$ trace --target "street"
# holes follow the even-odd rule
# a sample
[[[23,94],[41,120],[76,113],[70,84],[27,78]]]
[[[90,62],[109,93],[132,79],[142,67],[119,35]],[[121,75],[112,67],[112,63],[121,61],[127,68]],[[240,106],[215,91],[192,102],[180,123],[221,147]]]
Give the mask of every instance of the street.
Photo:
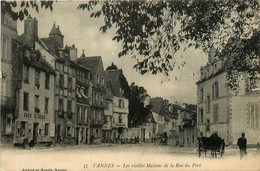
[[[197,148],[193,148],[175,147],[171,145],[167,146],[159,146],[158,144],[145,143],[141,144],[110,144],[71,146],[65,148],[63,147],[39,148],[34,148],[30,150],[16,149],[1,149],[1,166],[2,170],[31,170],[35,171],[38,169],[44,171],[58,170],[62,171],[67,170],[102,170],[100,169],[109,170],[137,170],[144,169],[151,170],[166,169],[171,170],[175,169],[182,170],[192,169],[213,170],[217,170],[221,169],[228,170],[256,170],[260,168],[259,161],[259,156],[254,148],[248,150],[248,156],[241,160],[239,158],[239,153],[238,149],[226,148],[223,158],[218,157],[214,158],[210,156],[210,152],[206,157],[203,154],[201,158],[198,159]]]

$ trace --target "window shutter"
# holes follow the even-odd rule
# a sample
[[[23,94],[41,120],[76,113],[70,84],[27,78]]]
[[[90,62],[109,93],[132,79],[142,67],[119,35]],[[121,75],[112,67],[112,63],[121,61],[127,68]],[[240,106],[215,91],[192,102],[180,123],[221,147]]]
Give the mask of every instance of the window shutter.
[[[255,123],[255,128],[259,128],[259,115],[258,106],[256,103],[255,108],[255,119],[256,125]]]
[[[215,91],[214,88],[214,82],[212,85],[212,99],[216,98],[214,96]]]

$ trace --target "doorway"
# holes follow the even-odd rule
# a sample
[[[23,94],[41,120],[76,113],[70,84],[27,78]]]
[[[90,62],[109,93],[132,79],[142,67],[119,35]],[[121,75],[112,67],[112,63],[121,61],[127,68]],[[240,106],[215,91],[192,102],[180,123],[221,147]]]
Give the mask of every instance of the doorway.
[[[38,131],[39,123],[34,123],[33,126],[33,143],[35,144],[37,141],[38,135]]]
[[[60,135],[61,131],[61,124],[58,124],[57,127],[57,142],[60,143],[61,141],[61,133]]]

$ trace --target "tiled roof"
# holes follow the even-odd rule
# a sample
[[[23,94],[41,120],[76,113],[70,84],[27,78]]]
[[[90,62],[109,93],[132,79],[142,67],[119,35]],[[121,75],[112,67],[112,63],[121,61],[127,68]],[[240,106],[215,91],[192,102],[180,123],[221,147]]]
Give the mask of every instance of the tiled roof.
[[[48,50],[57,56],[58,56],[58,51],[59,47],[58,43],[54,37],[50,37],[48,38],[41,38],[41,41],[47,46]]]
[[[121,69],[117,69],[115,70],[111,70],[105,71],[107,80],[111,82],[112,93],[114,96],[121,97],[123,98],[124,96],[122,92],[120,92],[120,88],[121,88],[119,77],[120,79],[121,74],[123,74],[122,70]]]
[[[98,67],[98,66],[102,60],[101,57],[101,56],[86,57],[83,53],[83,57],[82,55],[81,57],[77,59],[77,63],[79,63],[84,66],[85,66],[91,70],[92,71],[97,71]]]

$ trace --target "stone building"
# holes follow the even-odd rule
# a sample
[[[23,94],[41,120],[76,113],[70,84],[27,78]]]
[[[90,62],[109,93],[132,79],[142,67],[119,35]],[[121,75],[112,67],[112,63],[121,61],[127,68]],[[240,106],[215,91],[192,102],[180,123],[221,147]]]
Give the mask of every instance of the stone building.
[[[112,139],[126,139],[127,137],[128,120],[129,108],[129,103],[128,99],[124,97],[124,93],[120,83],[120,77],[122,76],[123,72],[121,69],[117,69],[113,70],[110,70],[106,71],[106,77],[109,82],[111,82],[111,85],[113,97],[113,108],[112,127]]]
[[[201,75],[200,79],[197,83],[197,121],[201,136],[209,136],[213,133],[216,133],[225,140],[226,144],[236,144],[238,139],[241,135],[242,132],[245,132],[249,144],[255,144],[260,141],[259,118],[259,90],[246,89],[246,85],[249,81],[246,77],[242,76],[239,78],[240,82],[240,91],[237,93],[231,90],[227,85],[228,84],[226,67],[228,66],[228,61],[219,60],[214,54],[214,50],[211,50],[208,56],[208,62],[206,66],[201,67]],[[259,86],[259,72],[258,75],[258,79],[253,81]]]
[[[83,66],[79,61],[78,63],[78,59],[73,59],[77,65],[77,74],[76,79],[77,83],[76,94],[77,107],[76,134],[76,143],[79,144],[89,144],[90,142],[90,118],[89,120],[91,110],[92,94],[92,82],[90,79],[90,69],[89,69],[85,66]],[[75,46],[74,45],[70,48],[72,49],[77,53]]]
[[[26,142],[30,143],[32,145],[40,143],[48,143],[52,144],[54,140],[54,100],[53,91],[54,93],[55,71],[47,62],[39,51],[28,47],[24,46],[19,61],[19,78],[23,78],[18,80],[18,87],[16,97],[17,101],[16,106],[16,110],[18,113],[15,123],[14,144],[20,144]]]
[[[107,142],[112,142],[112,124],[113,108],[113,98],[112,89],[112,85],[111,81],[107,81],[107,87],[106,100],[105,98],[106,105],[104,113],[104,125],[102,129],[102,136],[103,142],[109,143]]]
[[[72,53],[73,49],[72,49],[67,46],[63,47],[63,36],[60,31],[58,25],[56,28],[55,23],[51,30],[48,38],[44,38],[40,39],[40,43],[43,47],[47,47],[47,51],[52,54],[53,58],[47,62],[52,62],[55,66],[56,77],[55,83],[56,81],[55,88],[55,115],[56,137],[55,139],[57,143],[74,144],[75,142],[76,113],[76,70],[77,66],[75,64],[72,60],[76,58],[75,53]]]
[[[24,32],[19,38],[20,41],[26,43],[26,45],[37,50],[41,53],[43,57],[48,63],[55,71],[55,87],[53,92],[54,98],[54,106],[55,114],[54,118],[55,126],[55,143],[75,144],[75,131],[76,109],[76,64],[70,59],[77,58],[74,57],[75,53],[71,53],[72,49],[67,46],[63,47],[63,36],[58,26],[54,24],[50,32],[49,37],[45,38],[38,38],[38,22],[36,19],[29,16],[24,22]]]
[[[1,123],[0,132],[0,139],[2,144],[12,143],[13,139],[14,132],[14,128],[15,110],[14,112],[15,104],[15,99],[17,83],[17,75],[18,71],[13,69],[18,68],[18,62],[16,57],[14,48],[15,44],[15,39],[17,39],[17,22],[12,19],[8,13],[1,13],[1,75],[0,73],[1,81],[1,97],[0,125]]]
[[[106,106],[105,100],[106,96],[106,89],[105,72],[103,66],[102,58],[100,56],[94,57],[87,57],[83,54],[80,58],[77,59],[77,62],[90,69],[90,78],[93,82],[92,89],[92,96],[90,118],[90,137],[93,137],[94,141],[94,143],[101,143],[102,141],[102,128],[104,125],[104,110]]]
[[[190,110],[187,106],[184,108],[180,108],[180,112],[178,116],[177,125],[179,128],[179,140],[178,144],[181,146],[195,147],[197,144],[197,137],[199,136],[199,132],[196,125],[197,117],[196,110],[194,111]]]

